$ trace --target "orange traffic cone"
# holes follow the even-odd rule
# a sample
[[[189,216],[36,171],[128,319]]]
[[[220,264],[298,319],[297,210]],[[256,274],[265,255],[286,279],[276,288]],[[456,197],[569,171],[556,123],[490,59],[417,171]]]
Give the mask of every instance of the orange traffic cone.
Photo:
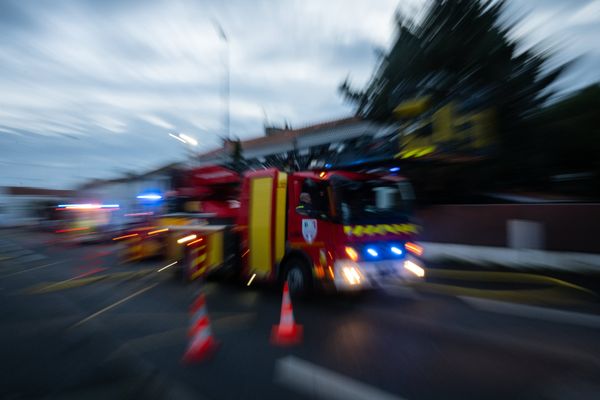
[[[188,334],[191,339],[183,358],[183,363],[190,363],[203,361],[210,357],[214,352],[218,346],[218,344],[213,337],[210,328],[210,323],[206,309],[205,295],[202,291],[193,304],[190,310],[191,318],[190,328]]]
[[[274,345],[285,346],[294,345],[299,343],[302,341],[303,333],[303,326],[295,323],[293,313],[292,304],[290,298],[287,281],[284,285],[280,321],[279,325],[273,325],[271,336],[271,341]]]

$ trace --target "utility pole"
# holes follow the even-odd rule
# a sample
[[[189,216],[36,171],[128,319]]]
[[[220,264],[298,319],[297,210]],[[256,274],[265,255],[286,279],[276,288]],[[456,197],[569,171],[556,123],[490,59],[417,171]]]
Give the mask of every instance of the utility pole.
[[[222,92],[224,112],[223,119],[223,129],[227,141],[231,141],[230,130],[230,53],[228,38],[220,23],[215,19],[214,23],[218,34],[225,44],[224,66],[225,70],[225,75]]]

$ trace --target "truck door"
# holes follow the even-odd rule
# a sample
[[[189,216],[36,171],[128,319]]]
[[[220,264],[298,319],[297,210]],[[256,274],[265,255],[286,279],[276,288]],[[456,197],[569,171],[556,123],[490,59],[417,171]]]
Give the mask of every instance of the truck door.
[[[275,277],[274,268],[282,259],[285,251],[285,230],[287,183],[287,174],[273,169],[268,169],[248,174],[244,183],[244,191],[248,195],[242,196],[242,210],[247,210],[247,216],[242,215],[242,225],[248,225],[246,230],[248,251],[246,267],[249,275],[255,274],[259,278],[267,279]]]
[[[294,181],[294,188],[291,192],[288,201],[290,205],[288,217],[288,239],[290,247],[301,250],[307,254],[311,259],[318,278],[322,278],[323,270],[328,264],[328,249],[331,249],[334,234],[333,212],[336,212],[332,206],[328,181],[308,178]]]

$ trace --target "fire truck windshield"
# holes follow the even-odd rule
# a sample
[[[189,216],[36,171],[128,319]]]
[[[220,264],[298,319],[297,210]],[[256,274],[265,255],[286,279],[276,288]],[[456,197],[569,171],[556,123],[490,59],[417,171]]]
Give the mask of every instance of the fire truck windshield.
[[[408,181],[394,182],[381,179],[360,181],[352,180],[337,176],[330,179],[335,199],[336,213],[344,224],[355,224],[394,223],[405,221],[408,217],[414,197],[411,185]]]

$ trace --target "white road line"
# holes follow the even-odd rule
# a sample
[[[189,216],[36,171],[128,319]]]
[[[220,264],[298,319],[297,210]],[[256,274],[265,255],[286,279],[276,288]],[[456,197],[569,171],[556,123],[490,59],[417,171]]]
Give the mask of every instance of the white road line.
[[[176,261],[174,262],[169,264],[157,270],[157,272],[160,272],[178,263],[178,261]]]
[[[316,365],[292,356],[288,356],[277,360],[275,368],[275,382],[282,384],[315,398],[349,400],[402,400],[402,398],[385,392],[377,388],[369,386],[363,383]]]
[[[94,313],[71,326],[71,328],[75,328],[96,317],[100,315],[135,297],[151,289],[159,284],[159,282],[156,282],[116,302]]]
[[[0,276],[0,278],[4,278],[12,276],[21,274],[27,272],[44,268],[58,264],[66,262],[71,260],[60,260],[62,261],[58,261],[30,268],[12,273],[6,275]]]
[[[536,306],[525,305],[493,300],[484,299],[466,296],[457,296],[462,300],[474,308],[495,313],[522,317],[566,324],[582,326],[596,329],[600,329],[600,317],[594,315],[576,312],[552,309]]]

